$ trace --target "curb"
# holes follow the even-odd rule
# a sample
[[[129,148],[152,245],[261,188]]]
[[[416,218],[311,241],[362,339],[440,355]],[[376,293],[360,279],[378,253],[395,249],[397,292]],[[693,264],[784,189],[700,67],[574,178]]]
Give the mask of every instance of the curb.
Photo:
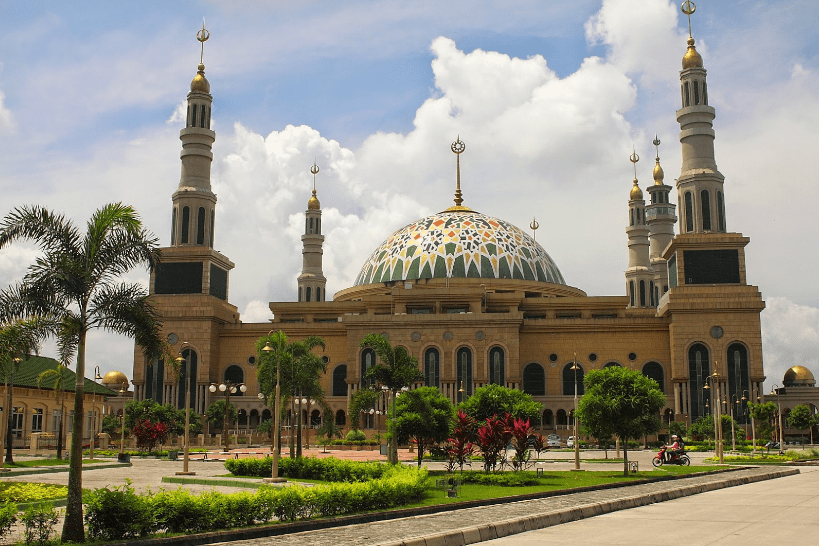
[[[798,474],[799,469],[785,469],[766,474],[753,476],[735,477],[722,482],[685,486],[662,492],[633,496],[611,501],[582,505],[567,509],[557,510],[534,516],[528,516],[465,528],[453,531],[409,538],[404,540],[378,543],[378,546],[462,546],[579,520],[617,511],[671,500],[700,493]]]
[[[501,498],[462,502],[445,505],[359,514],[316,520],[307,520],[288,523],[280,523],[186,535],[169,536],[101,543],[96,546],[128,544],[132,546],[197,546],[216,543],[256,539],[396,519],[490,505],[567,495],[587,491],[607,489],[617,489],[659,481],[673,481],[713,474],[730,474],[744,469],[737,467],[723,470],[684,475],[675,475],[656,480],[642,480],[630,483],[617,482],[600,486],[594,486]],[[377,543],[377,546],[463,546],[474,543],[578,520],[615,511],[636,507],[719,489],[798,474],[800,470],[793,468],[772,471],[752,476],[740,476],[705,484],[682,486],[662,492],[630,496],[611,501],[585,505],[483,525],[466,527],[458,530],[414,537],[397,541]]]

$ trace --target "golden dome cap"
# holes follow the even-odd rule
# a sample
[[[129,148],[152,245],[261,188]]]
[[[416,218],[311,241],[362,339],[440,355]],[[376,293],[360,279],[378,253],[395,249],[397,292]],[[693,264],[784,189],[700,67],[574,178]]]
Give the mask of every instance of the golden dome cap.
[[[198,66],[198,71],[196,75],[191,82],[190,91],[195,92],[210,93],[210,85],[208,81],[205,76],[204,72],[205,66],[201,62]]]
[[[315,188],[312,192],[312,195],[308,202],[308,210],[319,210],[320,208],[320,203],[316,196],[316,192]]]
[[[815,386],[815,380],[811,371],[807,368],[800,365],[792,367],[785,372],[783,379],[783,383],[785,387],[792,386]]]
[[[687,50],[682,60],[682,69],[697,68],[703,68],[703,60],[700,54],[696,50],[694,44],[696,43],[692,36],[687,40],[688,46]]]
[[[655,165],[653,172],[653,178],[655,182],[655,185],[664,185],[664,172],[660,164],[659,159],[657,159]]]
[[[104,385],[113,385],[120,386],[124,383],[128,384],[129,382],[126,375],[122,372],[118,371],[113,371],[106,373],[101,382]]]
[[[641,190],[638,185],[638,180],[635,178],[633,181],[633,186],[630,192],[630,200],[638,200],[643,199],[643,194]]]

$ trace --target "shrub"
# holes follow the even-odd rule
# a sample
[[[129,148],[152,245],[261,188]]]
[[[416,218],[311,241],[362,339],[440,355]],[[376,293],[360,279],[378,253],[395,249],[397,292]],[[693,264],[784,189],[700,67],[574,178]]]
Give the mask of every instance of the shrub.
[[[19,482],[4,482],[0,484],[0,502],[14,502],[18,503],[36,501],[53,500],[51,499],[65,498],[67,494],[67,487],[62,485]]]
[[[58,511],[54,509],[53,504],[47,503],[38,503],[40,504],[30,505],[23,513],[20,520],[25,524],[24,536],[26,545],[36,544],[43,545],[47,544],[54,531],[54,527],[58,521],[59,515]]]
[[[85,520],[90,538],[94,540],[117,540],[147,536],[155,529],[156,525],[148,497],[136,494],[128,479],[126,485],[112,489],[105,488],[97,489],[87,495],[84,500],[86,503]]]
[[[538,479],[524,473],[494,473],[490,474],[478,472],[467,472],[461,474],[462,483],[468,483],[482,485],[508,487],[519,487],[535,485],[539,483]]]
[[[16,523],[17,519],[16,515],[17,513],[17,507],[16,503],[7,501],[0,508],[0,538],[8,534],[12,526]]]
[[[364,432],[360,430],[353,430],[349,431],[344,438],[348,441],[366,441],[366,436]]]
[[[369,463],[341,460],[333,458],[320,459],[313,457],[303,457],[294,459],[285,458],[279,460],[279,474],[293,479],[313,479],[332,482],[360,482],[380,478],[389,466],[384,463],[373,462]],[[225,461],[225,468],[234,475],[243,476],[270,477],[272,470],[272,459],[267,457],[263,459],[229,459]]]

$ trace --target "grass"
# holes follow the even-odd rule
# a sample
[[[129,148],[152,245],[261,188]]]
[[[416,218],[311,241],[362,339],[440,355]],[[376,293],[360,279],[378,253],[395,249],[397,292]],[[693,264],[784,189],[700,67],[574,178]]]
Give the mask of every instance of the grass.
[[[775,452],[771,453],[761,452],[756,455],[724,456],[723,461],[730,464],[764,464],[781,465],[796,461],[819,458],[819,450],[814,449],[808,450],[788,450],[782,456]],[[718,460],[715,456],[704,460],[711,462]]]
[[[12,463],[4,463],[3,468],[30,468],[56,466],[65,466],[69,465],[69,459],[63,459],[49,458],[47,459],[38,459],[19,461]],[[83,464],[91,464],[109,462],[108,461],[93,459],[95,460],[83,459]]]
[[[67,487],[62,485],[33,483],[25,482],[2,482],[0,485],[0,503],[5,502],[9,502],[21,503],[25,502],[38,501],[62,499],[67,497]]]

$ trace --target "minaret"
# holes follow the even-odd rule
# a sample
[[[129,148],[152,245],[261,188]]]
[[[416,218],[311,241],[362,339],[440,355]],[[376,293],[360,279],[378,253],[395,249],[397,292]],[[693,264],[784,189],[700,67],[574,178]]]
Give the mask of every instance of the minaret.
[[[651,268],[649,256],[649,229],[646,224],[645,213],[645,203],[642,192],[638,185],[638,180],[636,176],[636,164],[639,160],[639,156],[635,152],[629,157],[634,166],[635,176],[629,199],[629,224],[626,230],[628,236],[629,256],[629,265],[625,273],[626,279],[626,291],[629,297],[629,307],[654,307],[654,272]]]
[[[320,168],[314,163],[310,170],[313,175],[313,186],[312,195],[308,202],[305,221],[305,231],[301,238],[303,245],[303,266],[302,271],[297,280],[298,288],[298,301],[317,302],[326,300],[326,279],[323,274],[322,261],[324,236],[321,231],[321,212],[320,203],[316,195],[316,177]]]
[[[661,255],[674,236],[674,225],[677,219],[675,212],[675,205],[669,202],[671,187],[664,184],[664,173],[660,164],[659,149],[660,141],[656,135],[653,143],[656,149],[655,166],[653,172],[654,184],[646,188],[651,197],[651,204],[645,208],[645,219],[650,231],[650,261],[651,267],[654,271],[654,288],[653,295],[654,305],[658,304],[660,297],[667,292],[669,287],[667,262]]]
[[[689,31],[688,48],[682,60],[682,69],[680,73],[682,106],[676,113],[681,128],[682,162],[681,174],[677,182],[678,198],[681,208],[681,233],[726,232],[726,225],[723,186],[725,177],[718,171],[715,159],[713,121],[715,117],[715,109],[708,105],[708,96],[706,76],[702,58],[696,50],[691,32],[690,16],[696,8],[691,2],[683,4],[683,12],[689,16]]]

